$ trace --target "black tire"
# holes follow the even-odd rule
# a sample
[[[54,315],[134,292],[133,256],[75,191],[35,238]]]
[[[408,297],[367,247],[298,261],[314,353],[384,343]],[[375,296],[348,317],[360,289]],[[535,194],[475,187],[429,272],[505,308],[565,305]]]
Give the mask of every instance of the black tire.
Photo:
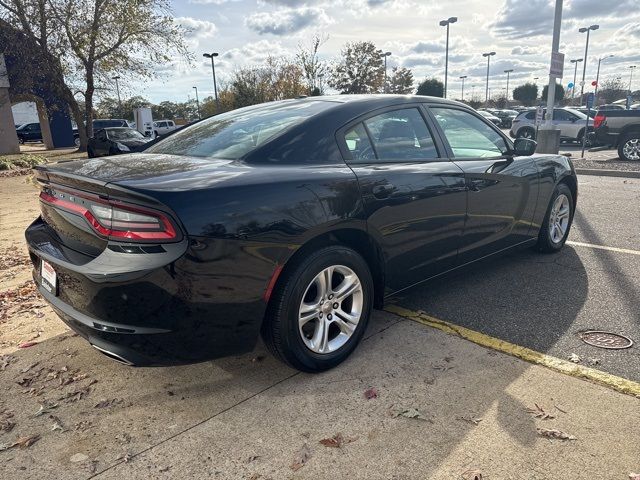
[[[618,143],[618,152],[619,158],[628,161],[636,161],[640,160],[640,152],[638,152],[638,158],[634,158],[624,153],[625,146],[628,142],[637,141],[636,145],[640,144],[640,132],[631,132],[626,134],[622,135]]]
[[[585,148],[590,148],[593,146],[593,142],[592,142],[588,133],[587,132],[587,136],[585,140]],[[579,135],[577,140],[580,145],[582,145],[583,138],[585,130],[583,128],[579,133]]]
[[[575,205],[572,193],[568,186],[564,183],[560,183],[555,188],[548,205],[543,223],[539,232],[538,239],[535,247],[539,252],[548,253],[554,253],[558,252],[564,247],[570,231],[575,211]],[[552,209],[559,195],[565,195],[569,201],[569,214],[568,225],[563,237],[560,241],[553,241],[549,227]]]
[[[358,345],[366,329],[372,308],[374,291],[372,277],[366,262],[356,251],[344,246],[328,246],[300,259],[286,269],[271,297],[262,329],[262,336],[266,345],[272,354],[292,367],[305,372],[319,372],[335,367],[347,358]],[[329,353],[315,353],[305,344],[298,326],[298,316],[301,303],[308,287],[319,273],[333,265],[346,266],[356,274],[362,287],[363,299],[360,318],[355,329],[344,345]]]
[[[517,131],[516,138],[528,138],[532,140],[535,140],[536,134],[534,129],[529,127],[524,127]]]
[[[89,148],[88,146],[87,150],[87,154],[88,158],[93,158],[96,156],[90,146]]]

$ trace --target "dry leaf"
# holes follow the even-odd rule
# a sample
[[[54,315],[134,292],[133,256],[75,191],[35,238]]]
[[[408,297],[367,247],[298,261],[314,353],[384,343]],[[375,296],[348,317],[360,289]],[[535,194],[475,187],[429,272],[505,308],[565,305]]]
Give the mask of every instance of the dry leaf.
[[[51,429],[53,431],[59,431],[63,434],[66,430],[62,422],[57,416],[53,415],[49,415],[49,419],[53,420],[54,422]]]
[[[640,474],[634,473],[630,473],[629,475],[629,479],[632,480],[640,480]]]
[[[105,408],[113,406],[122,404],[124,400],[115,398],[113,399],[103,399],[97,403],[94,407],[95,408]]]
[[[535,418],[538,418],[542,420],[553,419],[555,418],[555,416],[545,411],[541,406],[534,402],[535,408],[527,408],[527,411],[532,414]]]
[[[9,448],[18,447],[22,449],[30,447],[40,439],[40,435],[36,434],[31,436],[18,438]]]
[[[481,480],[483,479],[482,474],[480,471],[481,470],[473,469],[472,470],[468,470],[462,473],[461,476],[463,480]]]
[[[378,397],[378,392],[376,388],[375,387],[371,387],[367,389],[366,389],[364,393],[364,395],[367,400],[374,399]]]
[[[474,418],[473,416],[467,417],[461,416],[457,419],[471,423],[475,425],[479,425],[479,423],[484,419],[480,418]]]
[[[311,456],[311,451],[306,443],[301,447],[301,449],[297,451],[294,457],[294,460],[290,467],[293,471],[297,471],[301,468],[307,463]]]
[[[581,361],[581,359],[577,354],[573,353],[569,356],[569,360],[574,363],[580,363]]]
[[[30,347],[38,344],[38,342],[28,341],[29,342],[25,342],[19,345],[18,348],[23,349],[28,348]]]
[[[407,409],[400,409],[395,412],[394,417],[398,417],[400,416],[412,419],[416,419],[426,421],[432,421],[425,417],[421,412],[414,408],[409,408]]]
[[[39,416],[51,413],[51,411],[58,407],[58,404],[52,403],[54,404],[50,404],[47,403],[40,405],[40,409],[35,413],[34,417],[39,417]]]
[[[538,434],[544,437],[563,440],[576,440],[576,437],[570,435],[565,432],[558,430],[553,429],[537,428]]]
[[[356,437],[344,437],[341,433],[337,433],[337,434],[330,438],[323,439],[318,442],[326,447],[335,448],[340,448],[344,445],[352,442],[356,440]]]

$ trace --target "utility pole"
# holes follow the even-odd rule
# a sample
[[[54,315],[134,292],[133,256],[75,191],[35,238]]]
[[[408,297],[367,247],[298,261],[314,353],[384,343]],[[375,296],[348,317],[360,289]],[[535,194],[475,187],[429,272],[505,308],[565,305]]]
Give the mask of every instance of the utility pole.
[[[583,65],[583,71],[581,85],[581,90],[580,105],[582,105],[583,98],[584,94],[584,88],[585,82],[586,68],[588,56],[588,49],[589,43],[590,31],[599,29],[599,25],[595,24],[588,27],[578,29],[580,33],[587,33],[585,48],[584,60]]]
[[[514,71],[513,69],[508,69],[503,72],[507,74],[506,91],[506,106],[508,109],[509,105],[509,83],[510,73]]]
[[[603,57],[599,58],[597,72],[595,89],[595,93],[594,106],[597,106],[598,93],[599,87],[599,79],[601,63],[604,59],[610,58],[615,56],[613,54]]]
[[[489,80],[490,64],[490,60],[491,56],[497,55],[495,51],[491,51],[493,52],[483,53],[482,55],[487,58],[487,65],[486,82],[485,99],[485,103],[488,103],[489,97]]]
[[[196,98],[197,106],[198,119],[201,119],[200,107],[199,100],[198,91],[197,86],[194,86],[191,88],[195,89]]]
[[[578,63],[582,62],[584,60],[580,58],[581,59],[571,59],[570,62],[575,64],[574,70],[574,74],[571,99],[572,98],[573,99],[575,95],[575,87],[577,75],[577,71]]]
[[[461,76],[459,77],[462,81],[462,85],[461,100],[464,101],[464,87],[465,79],[467,78],[466,74],[465,76]]]
[[[216,52],[211,52],[213,53],[205,53],[204,52],[203,57],[210,58],[211,60],[212,71],[213,77],[214,93],[216,105],[216,114],[218,114],[220,110],[219,106],[219,102],[217,90],[216,78],[215,71],[214,58],[218,56],[220,54]]]
[[[629,66],[630,71],[629,90],[629,95],[633,94],[632,93],[632,85],[633,73],[636,67],[638,66],[634,65],[630,65],[632,66]]]
[[[119,85],[118,81],[120,78],[120,76],[115,76],[111,78],[114,79],[116,83],[116,87],[118,100],[119,108],[121,112],[120,114],[122,115],[122,104],[119,89]]]

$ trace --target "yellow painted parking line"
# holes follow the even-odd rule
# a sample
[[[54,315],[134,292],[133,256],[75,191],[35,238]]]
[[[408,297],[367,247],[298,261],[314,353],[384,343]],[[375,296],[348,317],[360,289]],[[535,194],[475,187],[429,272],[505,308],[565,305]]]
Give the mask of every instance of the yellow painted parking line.
[[[640,251],[638,250],[627,249],[615,247],[611,247],[580,242],[571,241],[567,241],[566,244],[574,246],[585,247],[589,248],[605,250],[610,251],[635,255],[640,255]]]
[[[511,355],[531,363],[544,366],[554,371],[575,377],[587,379],[620,392],[638,397],[640,397],[640,383],[636,382],[595,369],[583,366],[498,339],[467,328],[438,319],[423,312],[409,310],[397,305],[386,305],[385,310],[400,316],[440,330],[446,333],[461,337],[479,345]]]

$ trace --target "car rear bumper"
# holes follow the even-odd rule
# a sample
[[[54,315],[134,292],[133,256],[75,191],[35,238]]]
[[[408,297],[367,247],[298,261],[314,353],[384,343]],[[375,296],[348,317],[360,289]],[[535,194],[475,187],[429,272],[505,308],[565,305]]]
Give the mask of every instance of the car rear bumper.
[[[252,264],[237,252],[247,250],[222,241],[207,239],[191,240],[191,245],[204,245],[205,254],[188,246],[188,238],[175,245],[172,254],[158,259],[154,254],[127,254],[106,249],[99,257],[91,258],[65,248],[59,244],[44,222],[39,218],[25,232],[33,266],[33,277],[42,295],[66,324],[100,351],[121,362],[138,366],[156,366],[194,363],[249,351],[255,346],[266,307],[263,294],[269,280],[268,269],[254,271],[245,276],[241,271]],[[57,284],[53,292],[47,291],[43,286],[40,270],[42,259],[51,264],[56,272]],[[206,254],[215,256],[206,259]]]

